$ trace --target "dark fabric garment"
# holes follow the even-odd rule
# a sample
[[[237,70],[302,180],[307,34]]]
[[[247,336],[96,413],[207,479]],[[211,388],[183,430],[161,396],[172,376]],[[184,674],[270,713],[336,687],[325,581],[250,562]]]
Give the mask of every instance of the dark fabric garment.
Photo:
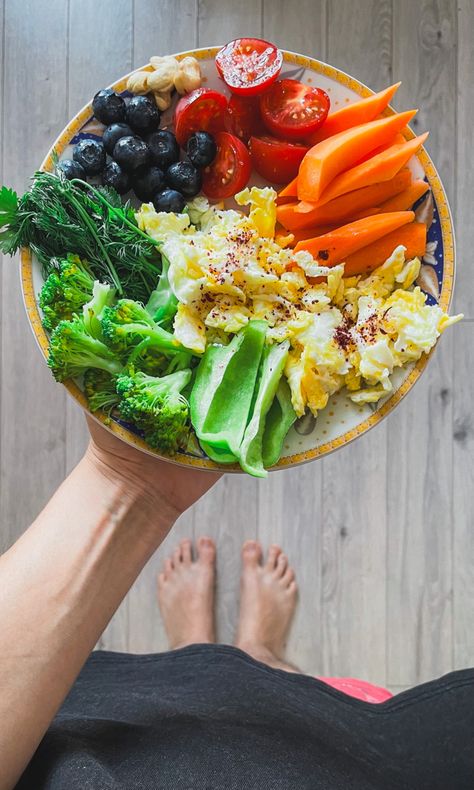
[[[358,701],[310,677],[271,669],[236,648],[220,645],[194,645],[180,650],[157,655],[141,656],[101,652],[92,654],[16,789],[21,790],[225,790],[372,790],[376,788],[400,790],[474,790],[474,670],[462,670],[398,695],[379,705]]]

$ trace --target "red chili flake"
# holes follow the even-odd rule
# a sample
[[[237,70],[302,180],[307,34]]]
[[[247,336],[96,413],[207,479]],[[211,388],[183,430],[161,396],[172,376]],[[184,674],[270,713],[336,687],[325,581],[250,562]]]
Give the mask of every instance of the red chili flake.
[[[377,334],[379,330],[379,321],[376,313],[374,313],[366,319],[365,323],[358,327],[358,331],[360,335],[365,342],[369,344],[375,342]]]
[[[334,339],[336,343],[343,351],[347,351],[353,344],[352,330],[354,323],[348,316],[344,316],[343,320],[335,330],[334,333]]]

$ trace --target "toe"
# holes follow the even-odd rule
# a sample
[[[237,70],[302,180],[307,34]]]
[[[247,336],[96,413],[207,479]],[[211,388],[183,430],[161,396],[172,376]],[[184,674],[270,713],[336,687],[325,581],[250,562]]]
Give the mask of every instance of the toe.
[[[295,574],[293,569],[288,567],[283,575],[281,580],[283,584],[287,587],[292,583],[295,577]]]
[[[280,553],[277,560],[276,567],[276,572],[279,577],[282,577],[286,570],[288,566],[288,560],[285,554]]]
[[[192,561],[192,545],[191,540],[187,539],[183,539],[180,544],[182,561],[185,565],[189,565]]]
[[[210,538],[206,536],[202,536],[197,542],[198,552],[199,561],[208,564],[212,564],[215,562],[216,552],[216,547],[214,541]]]
[[[157,579],[158,589],[161,589],[163,586],[165,582],[166,577],[164,572],[160,572],[162,573],[159,573]]]
[[[164,572],[165,578],[169,578],[169,577],[172,573],[174,569],[174,566],[173,561],[171,557],[169,557],[165,560],[164,567]]]
[[[256,541],[252,540],[248,540],[243,544],[242,555],[242,559],[244,566],[249,567],[255,567],[260,563],[262,555],[262,551],[260,543]]]
[[[178,545],[175,549],[173,553],[173,558],[174,566],[177,567],[181,563],[182,557],[182,552],[181,545]]]
[[[282,550],[279,546],[275,545],[271,545],[268,552],[268,556],[266,565],[269,570],[273,570],[276,566],[278,558]]]
[[[296,597],[298,589],[297,586],[295,579],[294,581],[291,581],[287,589],[288,594],[289,594],[294,597]]]

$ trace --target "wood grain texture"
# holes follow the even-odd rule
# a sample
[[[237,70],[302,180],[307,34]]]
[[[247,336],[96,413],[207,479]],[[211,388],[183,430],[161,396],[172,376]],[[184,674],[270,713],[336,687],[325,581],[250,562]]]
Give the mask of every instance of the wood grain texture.
[[[321,581],[323,560],[322,553],[323,520],[325,516],[322,507],[322,462],[317,461],[296,469],[271,473],[268,479],[260,483],[258,505],[258,537],[266,552],[272,543],[280,545],[283,549],[296,573],[298,588],[298,604],[287,647],[288,659],[308,674],[323,674],[322,611],[323,606]]]
[[[328,29],[327,57],[329,62],[360,80],[375,90],[389,85],[392,78],[392,0],[338,0],[338,2],[327,2]]]
[[[389,469],[387,499],[388,513],[387,681],[395,685],[413,684],[447,671],[452,668],[452,438],[453,345],[457,337],[455,328],[441,343],[421,381],[388,421],[388,449]],[[456,26],[456,6],[449,1],[412,3],[408,0],[400,0],[394,20],[393,51],[394,78],[403,80],[397,105],[421,107],[416,130],[430,129],[429,149],[438,165],[449,196],[454,193],[454,174],[452,166],[456,153],[454,136],[456,63],[453,45]]]
[[[65,391],[54,383],[34,340],[22,304],[17,261],[6,259],[2,267],[1,408],[0,426],[1,438],[1,485],[0,502],[1,548],[6,548],[24,530],[63,478],[65,466]],[[3,104],[4,119],[3,144],[3,178],[6,183],[22,192],[46,151],[67,120],[66,94],[67,30],[67,5],[61,0],[53,0],[45,6],[33,0],[20,3],[8,0],[5,4]],[[27,74],[29,82],[27,123],[23,101]]]
[[[133,62],[135,68],[145,64],[152,55],[164,55],[195,47],[197,39],[197,0],[138,0],[134,5]]]
[[[297,13],[292,13],[292,9],[286,0],[263,0],[263,35],[265,39],[273,42],[286,49],[306,54],[324,61],[326,57],[326,42],[327,6],[326,0],[302,0],[298,4]]]
[[[474,549],[473,508],[474,474],[474,405],[472,371],[474,370],[474,322],[466,322],[457,328],[454,355],[455,383],[454,395],[453,444],[453,509],[452,513],[453,527],[453,603],[454,625],[453,641],[454,667],[474,666]]]
[[[456,229],[457,266],[457,284],[454,303],[456,311],[462,311],[469,318],[474,318],[474,285],[471,265],[472,251],[474,247],[474,224],[472,220],[472,200],[474,193],[474,169],[471,164],[472,158],[472,131],[474,127],[474,82],[472,78],[474,71],[474,3],[470,0],[458,0],[457,49],[458,56],[457,63],[456,119],[457,123],[457,153],[455,165],[456,185],[455,225]]]
[[[198,0],[198,47],[224,44],[238,36],[253,36],[262,37],[262,0],[240,0],[239,3],[219,0]]]

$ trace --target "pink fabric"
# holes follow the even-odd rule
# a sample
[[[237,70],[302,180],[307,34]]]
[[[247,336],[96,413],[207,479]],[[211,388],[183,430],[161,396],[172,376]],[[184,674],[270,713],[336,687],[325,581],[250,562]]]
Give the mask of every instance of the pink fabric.
[[[387,690],[362,680],[351,678],[342,678],[320,677],[318,679],[326,683],[332,687],[355,698],[371,703],[380,703],[393,697],[393,695]]]

